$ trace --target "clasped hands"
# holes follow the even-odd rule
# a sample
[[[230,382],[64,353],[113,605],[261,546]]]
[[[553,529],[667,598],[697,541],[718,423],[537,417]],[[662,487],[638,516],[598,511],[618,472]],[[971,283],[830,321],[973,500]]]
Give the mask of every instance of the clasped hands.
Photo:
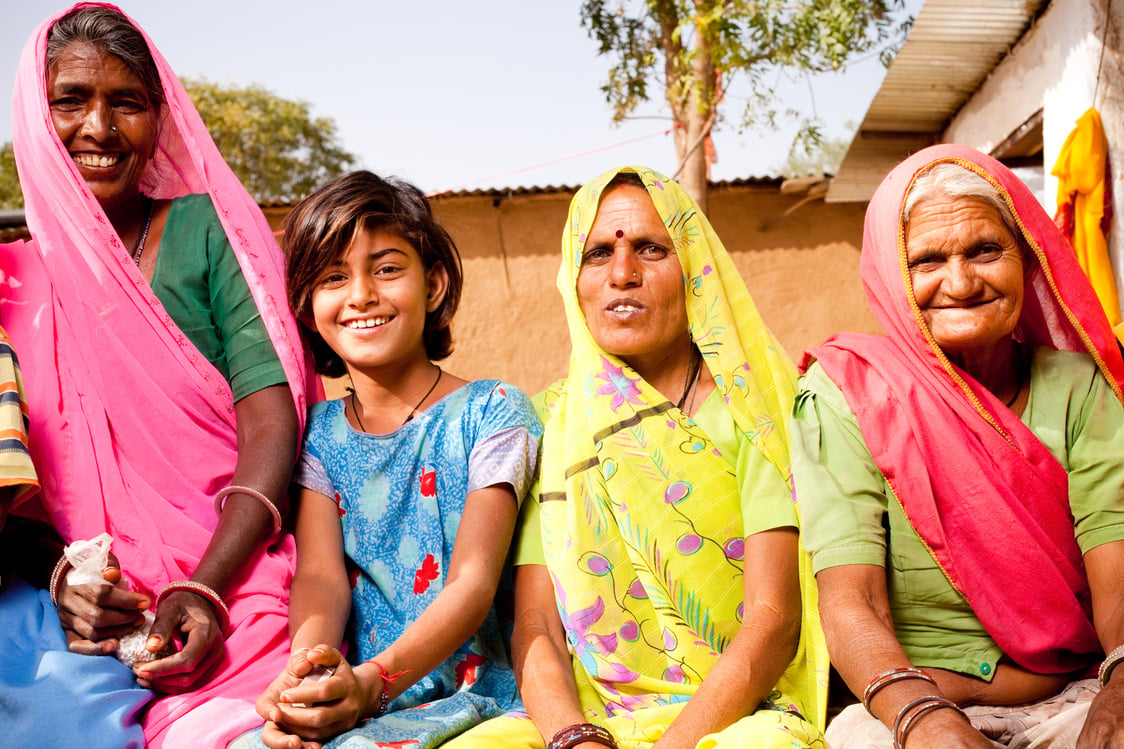
[[[262,732],[263,744],[274,749],[320,749],[322,742],[351,729],[372,712],[372,706],[377,704],[383,685],[380,676],[373,669],[371,674],[357,674],[337,648],[322,644],[312,648],[301,648],[293,652],[285,669],[258,699],[256,709],[266,722]],[[317,681],[305,679],[315,673],[326,673],[327,677]]]

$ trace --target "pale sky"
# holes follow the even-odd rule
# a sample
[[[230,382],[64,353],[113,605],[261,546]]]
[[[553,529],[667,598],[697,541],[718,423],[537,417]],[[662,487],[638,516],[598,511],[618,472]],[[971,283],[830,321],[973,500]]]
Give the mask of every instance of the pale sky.
[[[313,115],[334,118],[343,147],[357,156],[358,166],[408,179],[427,190],[579,184],[609,168],[634,162],[672,173],[676,166],[666,107],[658,100],[644,107],[642,117],[615,127],[600,89],[609,67],[580,25],[580,0],[437,0],[405,2],[378,0],[253,1],[247,0],[121,0],[119,6],[144,28],[179,75],[243,85],[257,82],[283,97],[310,102]],[[818,111],[831,135],[843,135],[847,123],[859,123],[885,72],[876,58],[868,58],[846,73],[825,75],[812,83],[780,79],[779,91],[785,106]],[[725,122],[715,136],[718,158],[711,175],[716,180],[774,176],[785,160],[792,130],[779,134],[756,132],[738,133],[734,122]],[[11,140],[11,94],[20,52],[38,23],[72,3],[49,0],[0,0],[0,142]],[[741,108],[734,85],[725,112],[735,121]],[[916,12],[920,0],[907,3]]]

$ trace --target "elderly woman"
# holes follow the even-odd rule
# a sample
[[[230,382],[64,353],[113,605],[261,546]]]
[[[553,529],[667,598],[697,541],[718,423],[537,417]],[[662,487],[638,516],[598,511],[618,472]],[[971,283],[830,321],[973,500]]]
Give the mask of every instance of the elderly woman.
[[[0,251],[5,288],[1,313],[24,365],[31,418],[31,451],[43,484],[41,495],[15,512],[48,520],[67,543],[110,533],[115,555],[103,577],[117,585],[69,584],[67,560],[54,547],[55,568],[24,570],[24,578],[49,584],[58,611],[44,595],[34,616],[19,617],[13,601],[0,601],[7,638],[18,625],[25,649],[5,649],[0,694],[5,713],[3,739],[11,745],[65,745],[76,737],[63,735],[77,714],[93,716],[81,744],[123,747],[142,738],[126,731],[144,697],[124,705],[104,701],[142,685],[162,695],[143,712],[144,737],[151,746],[220,746],[258,722],[253,701],[286,662],[286,595],[294,564],[291,538],[279,535],[287,510],[286,492],[304,412],[304,360],[294,322],[285,305],[281,254],[258,208],[225,164],[173,72],[141,31],[114,7],[84,3],[43,23],[23,52],[14,98],[14,145],[33,241]],[[156,611],[153,627],[132,673],[110,656],[147,610]]]
[[[806,538],[819,584],[823,619],[833,663],[864,704],[847,708],[827,730],[832,749],[856,747],[1083,747],[1122,746],[1124,670],[1114,668],[1124,655],[1124,591],[1119,582],[1124,566],[1124,365],[1103,312],[1062,237],[1023,184],[1003,165],[966,147],[942,146],[924,150],[897,167],[882,183],[867,212],[861,272],[872,308],[888,336],[839,335],[812,353],[817,361],[802,377],[794,411],[793,464]]]
[[[612,747],[823,746],[825,661],[812,584],[798,540],[798,520],[790,489],[786,429],[795,372],[760,319],[742,281],[708,222],[677,184],[652,170],[629,168],[606,173],[580,189],[571,205],[558,284],[564,299],[572,346],[569,375],[538,398],[545,425],[540,483],[523,524],[516,565],[516,628],[512,646],[523,699],[531,719],[503,718],[481,725],[450,747]]]

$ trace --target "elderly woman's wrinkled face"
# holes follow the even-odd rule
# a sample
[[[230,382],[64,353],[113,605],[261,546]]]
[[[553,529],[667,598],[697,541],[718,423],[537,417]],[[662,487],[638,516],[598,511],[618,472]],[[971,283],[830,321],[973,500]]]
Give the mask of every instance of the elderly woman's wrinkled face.
[[[47,83],[48,102],[55,130],[99,204],[108,214],[137,195],[140,179],[155,148],[157,136],[157,114],[150,105],[145,87],[139,78],[118,58],[89,43],[75,42],[66,48],[48,72]]]
[[[577,296],[593,339],[602,350],[620,357],[640,372],[647,361],[660,362],[679,346],[685,347],[689,340],[683,274],[670,236],[646,191],[634,185],[620,185],[604,195],[584,247],[577,283]]]
[[[948,355],[987,350],[1012,333],[1020,317],[1024,290],[1024,259],[1019,245],[994,206],[980,199],[963,197],[948,199],[938,195],[919,204],[912,211],[906,233],[907,262],[917,304],[935,340]]]

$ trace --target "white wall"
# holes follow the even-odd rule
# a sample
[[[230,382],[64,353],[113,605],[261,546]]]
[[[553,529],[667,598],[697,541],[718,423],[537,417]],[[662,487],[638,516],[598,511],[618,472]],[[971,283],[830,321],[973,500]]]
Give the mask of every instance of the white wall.
[[[1048,174],[1077,119],[1091,106],[1098,107],[1106,130],[1112,167],[1115,216],[1109,242],[1118,285],[1124,291],[1124,168],[1124,75],[1121,40],[1124,33],[1124,2],[1111,3],[1112,18],[1106,18],[1109,0],[1053,0],[1039,19],[954,118],[944,134],[944,140],[970,145],[989,152],[1039,109],[1043,109],[1044,166],[1046,172],[1042,200],[1051,216],[1056,210],[1057,180]],[[1102,41],[1108,39],[1102,64]]]

